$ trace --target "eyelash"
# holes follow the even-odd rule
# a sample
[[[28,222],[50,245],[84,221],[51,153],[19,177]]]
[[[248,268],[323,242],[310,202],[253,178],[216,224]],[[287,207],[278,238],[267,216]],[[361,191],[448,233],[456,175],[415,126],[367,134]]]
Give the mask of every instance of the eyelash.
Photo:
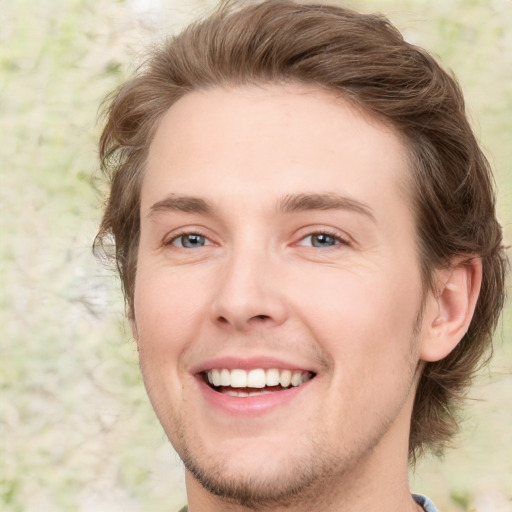
[[[195,235],[202,237],[211,242],[211,241],[208,236],[199,230],[184,230],[175,234],[169,239],[164,242],[165,247],[166,246],[172,246],[176,240],[177,240],[182,237],[188,236]]]
[[[339,232],[323,229],[311,232],[304,236],[298,241],[301,242],[309,237],[324,235],[334,239],[338,243],[334,245],[343,245],[347,246],[351,244],[347,239],[340,236]],[[333,247],[335,246],[330,246]]]
[[[337,245],[343,245],[347,246],[351,245],[349,241],[345,238],[341,237],[339,233],[333,230],[329,230],[321,229],[323,230],[313,231],[301,237],[298,244],[303,241],[309,237],[324,235],[328,237],[333,238],[337,243],[332,246],[327,247],[333,247]],[[164,242],[165,246],[173,246],[175,241],[182,237],[188,236],[195,235],[199,236],[211,242],[210,238],[200,230],[184,230],[175,234],[169,239]],[[181,248],[188,249],[188,248],[181,247]]]

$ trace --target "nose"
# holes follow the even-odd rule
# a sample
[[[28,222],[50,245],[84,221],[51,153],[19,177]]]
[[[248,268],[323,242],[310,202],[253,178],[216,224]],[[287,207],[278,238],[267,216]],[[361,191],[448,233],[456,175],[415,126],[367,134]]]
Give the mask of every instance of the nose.
[[[267,253],[259,247],[259,250],[246,250],[242,252],[234,253],[224,262],[223,267],[217,277],[217,285],[211,307],[212,320],[224,329],[232,329],[241,332],[263,327],[267,328],[277,326],[285,322],[288,314],[282,277],[282,271],[280,276],[278,263]]]

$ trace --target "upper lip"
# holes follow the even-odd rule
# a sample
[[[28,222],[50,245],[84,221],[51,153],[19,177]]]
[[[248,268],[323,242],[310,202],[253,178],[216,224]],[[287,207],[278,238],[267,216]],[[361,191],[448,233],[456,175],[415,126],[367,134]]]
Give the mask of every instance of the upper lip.
[[[252,357],[224,356],[203,361],[190,369],[191,373],[196,374],[203,373],[213,369],[243,369],[247,370],[258,369],[274,369],[298,371],[308,371],[313,373],[317,373],[312,367],[299,364],[277,358],[263,356]]]

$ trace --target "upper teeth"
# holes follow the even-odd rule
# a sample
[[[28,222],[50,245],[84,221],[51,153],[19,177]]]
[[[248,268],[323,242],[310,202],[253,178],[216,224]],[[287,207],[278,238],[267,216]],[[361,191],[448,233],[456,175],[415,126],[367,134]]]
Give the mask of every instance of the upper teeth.
[[[302,370],[294,371],[290,370],[268,369],[254,369],[247,371],[243,369],[213,369],[207,372],[207,376],[209,383],[215,386],[227,386],[237,388],[263,388],[266,386],[274,386],[281,385],[282,387],[295,386],[299,386],[311,378],[311,373]]]

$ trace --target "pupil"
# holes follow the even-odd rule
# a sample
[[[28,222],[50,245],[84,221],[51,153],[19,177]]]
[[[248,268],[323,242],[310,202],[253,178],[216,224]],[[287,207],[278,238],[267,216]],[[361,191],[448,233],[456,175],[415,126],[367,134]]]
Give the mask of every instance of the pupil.
[[[333,237],[329,235],[323,234],[313,235],[313,245],[318,247],[319,246],[331,246],[335,244],[335,241]]]
[[[204,237],[200,236],[202,235],[192,234],[193,235],[188,235],[183,239],[183,243],[184,247],[195,247],[204,245]]]

